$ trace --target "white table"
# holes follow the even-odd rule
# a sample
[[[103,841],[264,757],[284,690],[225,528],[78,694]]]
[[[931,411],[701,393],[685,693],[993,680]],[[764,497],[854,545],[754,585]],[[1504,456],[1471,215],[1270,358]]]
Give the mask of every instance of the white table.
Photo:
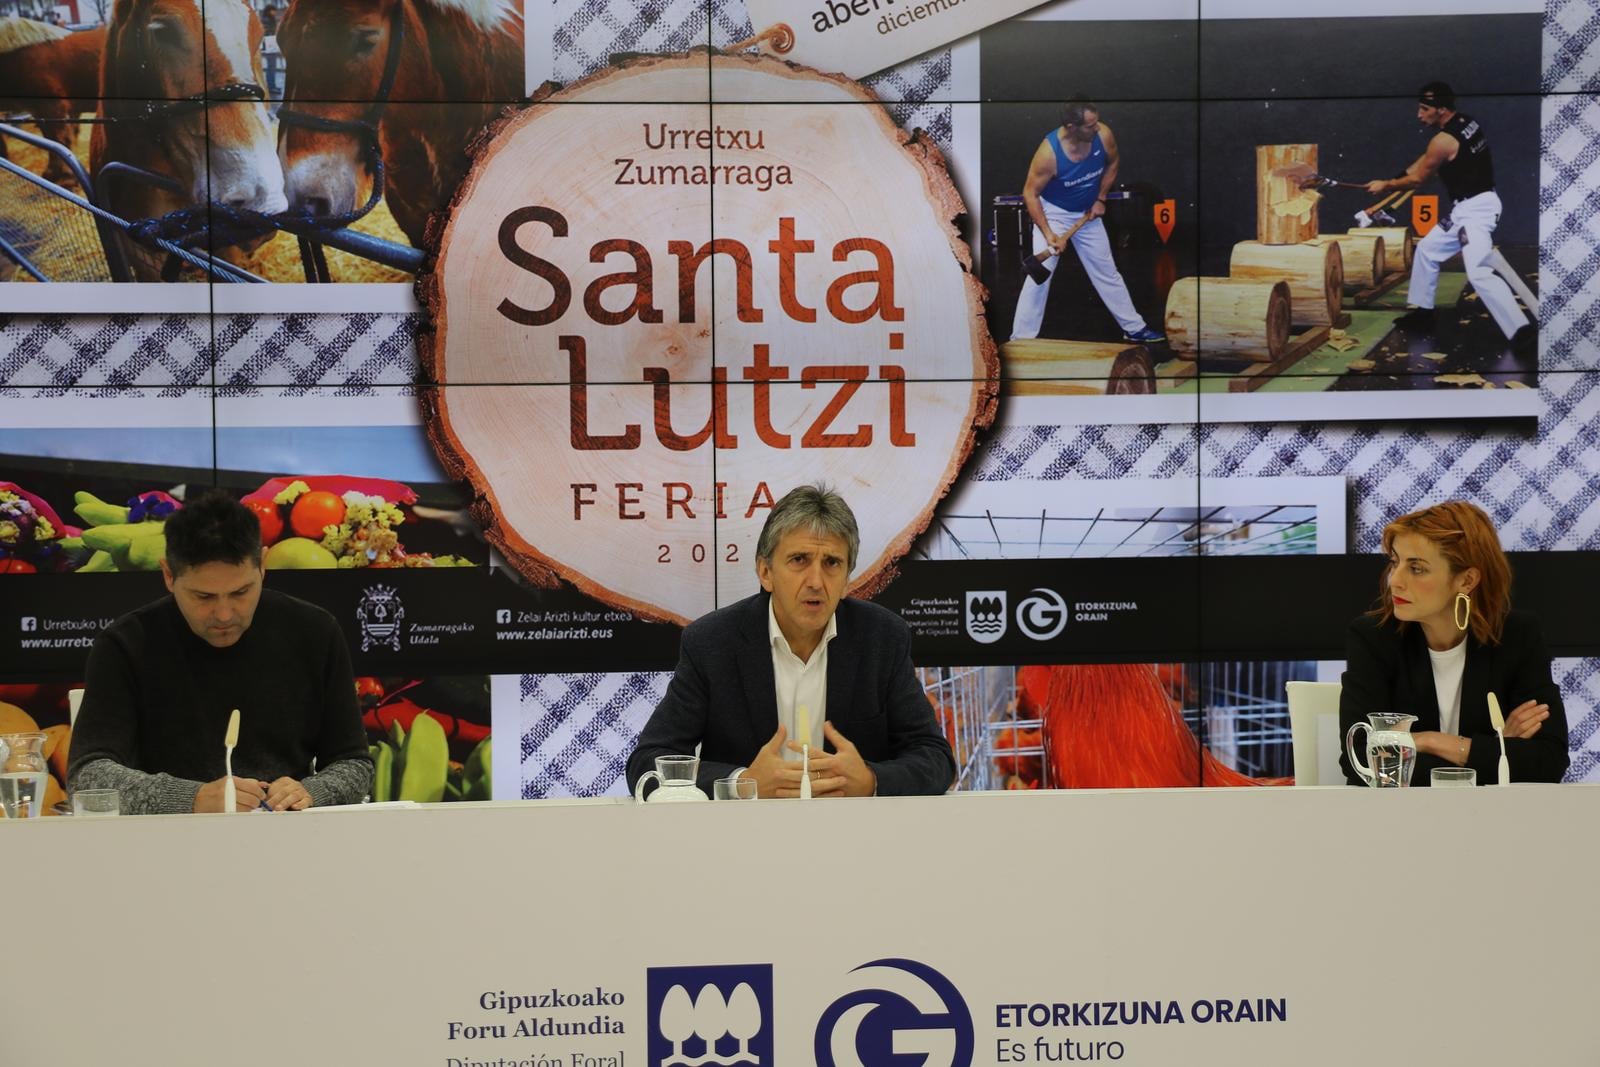
[[[1510,788],[1394,792],[1333,788],[978,794],[921,799],[649,805],[610,801],[502,803],[359,812],[43,820],[0,825],[8,920],[0,947],[12,964],[0,1029],[0,1063],[374,1064],[440,1067],[558,1062],[566,1067],[641,1067],[651,1027],[751,1028],[752,1048],[770,1040],[783,1067],[815,1060],[820,1019],[823,1047],[843,1067],[852,1033],[933,1051],[930,1067],[956,1062],[966,1014],[974,1064],[1058,1062],[1067,1040],[1130,1064],[1344,1064],[1353,1061],[1471,1064],[1598,1064],[1595,899],[1600,888],[1600,788],[1516,785]],[[619,997],[621,1002],[505,1011],[496,997],[555,991]],[[720,992],[701,1012],[680,998],[665,1016],[648,1001],[652,967],[660,990],[679,984],[696,1004],[707,982]],[[854,969],[880,959],[913,960],[945,977],[961,1001],[947,1012],[925,974],[899,966]],[[923,1014],[902,1014],[898,1039],[884,1033],[887,993],[842,1000],[864,989],[895,990]],[[1108,1000],[1169,1018],[1114,1026],[1087,1024]],[[580,1024],[619,1031],[541,1036],[537,1029]],[[740,979],[761,995],[720,1014]],[[668,969],[748,964],[748,971],[676,972]]]

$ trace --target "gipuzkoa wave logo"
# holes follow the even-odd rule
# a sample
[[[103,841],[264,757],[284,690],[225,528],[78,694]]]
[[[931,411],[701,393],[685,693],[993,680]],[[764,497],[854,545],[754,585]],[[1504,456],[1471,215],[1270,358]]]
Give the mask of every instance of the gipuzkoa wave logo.
[[[721,965],[649,968],[647,972],[647,1010],[648,1014],[647,1067],[773,1067],[772,965]]]
[[[966,596],[966,611],[965,624],[968,635],[979,643],[990,644],[998,641],[1005,634],[1007,627],[1007,593],[1003,589],[982,591],[967,591]]]
[[[968,1007],[956,987],[939,972],[925,964],[913,960],[890,958],[865,963],[851,972],[862,976],[864,987],[838,998],[822,1016],[815,1035],[814,1052],[818,1067],[873,1067],[902,1062],[899,1057],[924,1057],[914,1061],[922,1067],[971,1067],[975,1045],[974,1027]]]

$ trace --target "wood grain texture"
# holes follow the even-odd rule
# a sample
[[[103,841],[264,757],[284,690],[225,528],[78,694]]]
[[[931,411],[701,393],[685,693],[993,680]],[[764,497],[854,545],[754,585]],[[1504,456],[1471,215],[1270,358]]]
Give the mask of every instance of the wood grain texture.
[[[429,436],[445,467],[474,486],[476,515],[494,546],[527,578],[543,586],[561,582],[644,617],[683,623],[757,589],[752,549],[770,503],[793,486],[821,479],[835,484],[856,511],[863,541],[851,592],[868,597],[886,585],[995,415],[1000,362],[983,317],[983,291],[953,220],[966,211],[939,151],[922,133],[901,130],[868,90],[850,80],[760,56],[698,53],[632,58],[559,91],[548,86],[485,135],[449,215],[430,228],[431,267],[417,284],[432,321],[418,342],[428,382],[424,407]],[[856,106],[790,108],[694,103],[704,91],[708,62],[738,100],[767,98],[802,79],[811,98]],[[559,268],[571,292],[563,308],[554,282],[513,264],[506,251],[507,213],[528,206],[559,213],[565,231],[538,219],[510,227],[512,247]],[[788,183],[686,182],[683,176],[708,166],[788,168]],[[665,181],[619,188],[620,158],[662,169]],[[741,143],[706,149],[694,132],[713,127],[746,132]],[[637,245],[651,258],[651,292],[612,279],[639,270]],[[508,319],[501,302],[545,315],[535,324]],[[663,148],[652,126],[692,134]],[[893,259],[892,283],[883,287],[885,256]],[[781,243],[810,248],[781,255]]]
[[[1200,277],[1180,278],[1169,291],[1164,323],[1169,345],[1179,357],[1190,360],[1215,356],[1269,363],[1281,357],[1286,350],[1291,327],[1291,298],[1288,284],[1282,281]]]
[[[1342,251],[1338,242],[1320,243],[1314,240],[1296,245],[1268,245],[1252,241],[1239,242],[1234,247],[1230,260],[1230,277],[1246,280],[1267,281],[1282,280],[1288,283],[1292,300],[1292,320],[1295,324],[1330,325],[1339,314],[1344,282]]]
[[[1318,243],[1334,242],[1340,246],[1344,286],[1348,289],[1362,289],[1378,284],[1387,272],[1385,264],[1386,248],[1383,236],[1367,230],[1355,230],[1346,234],[1326,235],[1317,238]]]
[[[1385,274],[1410,271],[1415,241],[1415,237],[1409,227],[1371,227],[1364,229],[1350,229],[1349,234],[1365,234],[1382,237],[1385,243]]]
[[[1257,145],[1255,166],[1257,242],[1270,245],[1297,244],[1313,239],[1319,232],[1317,194],[1300,189],[1296,176],[1307,165],[1314,174],[1317,169],[1318,146],[1314,144]]]

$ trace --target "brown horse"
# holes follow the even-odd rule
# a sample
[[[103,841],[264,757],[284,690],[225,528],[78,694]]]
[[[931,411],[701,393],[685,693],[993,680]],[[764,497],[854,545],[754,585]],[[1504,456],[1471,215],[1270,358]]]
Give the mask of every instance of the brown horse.
[[[4,17],[0,22],[0,112],[26,112],[33,116],[44,135],[73,150],[78,130],[77,117],[86,111],[96,111],[102,53],[106,36],[104,26],[77,33],[22,18]],[[71,177],[66,162],[51,154],[44,176],[60,182]]]
[[[369,153],[377,146],[386,172],[385,199],[394,218],[414,246],[421,246],[428,216],[444,207],[468,168],[467,146],[503,105],[523,98],[523,0],[292,0],[276,36],[286,62],[285,106],[280,112],[280,145],[290,209],[315,216],[338,216],[352,211],[366,198],[372,178]]]
[[[284,210],[283,178],[264,96],[260,51],[262,29],[255,11],[243,0],[205,0],[203,21],[200,0],[114,0],[101,72],[101,123],[96,126],[91,147],[92,174],[98,176],[107,164],[118,161],[171,178],[169,188],[119,178],[109,187],[107,207],[126,219],[148,219],[210,202],[270,214]],[[139,274],[148,277],[164,255],[140,248],[131,257]]]

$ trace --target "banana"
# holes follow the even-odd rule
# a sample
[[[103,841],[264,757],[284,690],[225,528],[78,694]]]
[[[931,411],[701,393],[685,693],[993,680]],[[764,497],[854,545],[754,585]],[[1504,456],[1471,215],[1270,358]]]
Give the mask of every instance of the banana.
[[[405,766],[399,784],[398,799],[437,804],[443,799],[449,764],[448,743],[442,727],[438,721],[427,715],[417,715],[407,736],[404,755]]]
[[[146,521],[137,523],[117,524],[95,527],[84,531],[82,536],[87,547],[108,552],[116,562],[119,569],[152,569],[158,565],[160,557],[164,554],[164,540],[159,546],[160,552],[148,567],[132,562],[130,548],[141,540],[162,534],[165,521]]]
[[[77,573],[114,572],[119,570],[109,552],[102,550],[96,550],[89,560],[77,569]]]
[[[491,758],[491,745],[492,737],[486,737],[477,744],[469,755],[464,766],[464,774],[468,782],[478,780],[489,781],[492,763]]]
[[[92,526],[113,525],[127,523],[129,508],[108,503],[87,492],[79,491],[74,495],[75,503],[74,511]]]
[[[161,533],[164,528],[164,521],[98,525],[84,531],[82,537],[85,545],[93,549],[109,551],[124,549],[135,540],[154,534]]]
[[[165,557],[166,544],[164,533],[159,531],[134,540],[129,545],[127,554],[129,563],[134,569],[151,571],[159,569],[161,560]]]
[[[380,741],[375,745],[374,776],[371,799],[375,802],[385,802],[393,799],[393,786],[395,763],[395,751],[387,742]]]

